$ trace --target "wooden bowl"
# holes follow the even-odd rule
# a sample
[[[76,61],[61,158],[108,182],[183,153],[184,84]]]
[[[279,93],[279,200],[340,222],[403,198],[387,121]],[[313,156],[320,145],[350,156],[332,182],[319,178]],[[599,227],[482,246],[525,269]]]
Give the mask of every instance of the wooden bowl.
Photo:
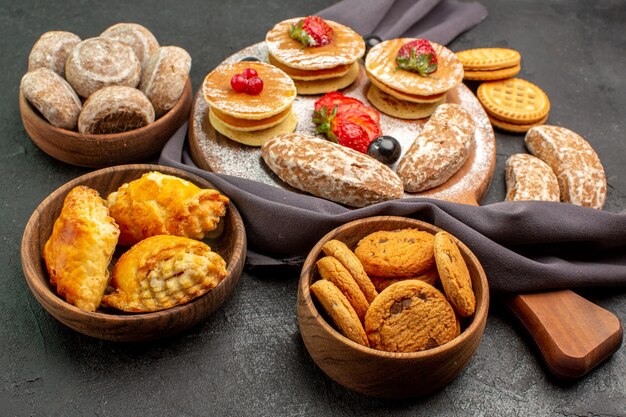
[[[347,388],[369,396],[393,399],[416,397],[432,393],[452,381],[466,366],[473,355],[483,334],[488,313],[489,299],[488,283],[480,262],[464,244],[456,240],[470,273],[477,303],[475,314],[459,336],[444,345],[424,351],[409,353],[392,353],[362,346],[341,335],[321,315],[311,297],[310,285],[320,278],[315,263],[323,256],[322,247],[330,239],[338,239],[353,250],[361,238],[373,232],[381,230],[393,230],[412,227],[434,234],[442,229],[421,221],[400,217],[382,216],[353,221],[335,229],[322,238],[310,252],[302,268],[297,297],[297,315],[301,334],[306,347],[316,364],[332,379]]]
[[[25,130],[35,145],[44,152],[56,159],[74,165],[85,167],[97,168],[144,161],[158,153],[163,147],[167,141],[188,118],[192,102],[192,87],[189,78],[181,97],[173,108],[164,115],[152,123],[141,128],[117,134],[82,134],[78,132],[58,128],[50,124],[25,98],[21,91],[19,99],[21,116]]]
[[[246,250],[246,235],[242,219],[236,207],[231,203],[228,208],[226,216],[221,220],[224,229],[219,236],[204,240],[212,249],[223,257],[227,264],[227,277],[212,290],[188,303],[157,312],[137,314],[129,314],[110,309],[93,312],[84,311],[68,303],[56,294],[55,289],[49,284],[49,278],[43,258],[43,247],[51,234],[53,225],[60,213],[65,197],[72,188],[78,185],[85,185],[97,190],[103,198],[123,184],[138,178],[143,174],[150,171],[158,171],[188,180],[203,188],[215,188],[211,183],[199,177],[182,170],[158,165],[126,165],[102,169],[79,177],[58,188],[39,205],[27,223],[22,239],[21,254],[22,265],[26,280],[35,297],[50,314],[69,327],[84,334],[101,339],[116,341],[142,341],[163,338],[184,330],[204,320],[229,298],[237,284],[244,265]],[[108,268],[112,269],[114,260]]]

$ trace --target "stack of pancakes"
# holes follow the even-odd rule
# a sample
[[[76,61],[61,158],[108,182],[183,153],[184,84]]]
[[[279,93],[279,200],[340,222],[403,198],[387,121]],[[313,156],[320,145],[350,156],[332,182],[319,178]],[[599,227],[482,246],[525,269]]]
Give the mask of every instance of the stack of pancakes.
[[[345,88],[355,81],[359,72],[359,66],[357,60],[363,56],[365,51],[365,44],[361,36],[349,28],[336,22],[326,20],[327,24],[333,29],[332,39],[329,45],[317,47],[303,47],[300,42],[289,37],[292,24],[296,24],[303,18],[293,18],[278,23],[266,34],[266,41],[269,52],[269,62],[284,71],[294,80],[298,94],[305,95],[321,94]]]
[[[445,102],[446,93],[460,83],[463,78],[463,66],[454,53],[445,47],[434,42],[430,42],[437,55],[438,63],[437,70],[427,76],[397,68],[396,57],[400,48],[407,43],[416,40],[408,38],[401,38],[382,42],[373,47],[366,57],[365,66],[367,74],[371,82],[367,95],[368,100],[380,111],[391,116],[403,119],[418,119],[430,116],[439,105]]]
[[[279,69],[266,63],[260,62],[241,61],[236,63],[221,65],[207,75],[203,83],[202,90],[205,99],[209,105],[209,119],[213,127],[221,134],[235,141],[252,146],[260,146],[271,137],[279,134],[293,132],[297,124],[297,118],[292,109],[292,104],[296,97],[296,88],[290,77]],[[241,74],[247,68],[251,68],[257,71],[264,84],[263,90],[257,95],[252,95],[242,92],[236,92],[230,85],[231,78],[236,74]]]

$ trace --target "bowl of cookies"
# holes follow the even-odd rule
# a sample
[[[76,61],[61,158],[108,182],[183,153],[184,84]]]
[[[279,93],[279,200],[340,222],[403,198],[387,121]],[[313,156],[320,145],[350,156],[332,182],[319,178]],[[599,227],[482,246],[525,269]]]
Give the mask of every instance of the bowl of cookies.
[[[489,305],[489,295],[487,279],[481,264],[468,247],[449,233],[435,226],[418,220],[392,216],[379,216],[352,221],[331,231],[318,242],[308,255],[301,273],[297,297],[297,314],[300,331],[307,350],[316,364],[332,379],[346,388],[373,397],[397,399],[427,395],[447,385],[466,367],[477,348],[485,328]]]
[[[19,101],[22,120],[27,133],[36,146],[53,158],[75,165],[95,168],[144,161],[158,153],[166,142],[187,119],[191,108],[192,88],[189,76],[192,58],[184,49],[176,46],[160,46],[153,34],[143,26],[133,23],[120,23],[110,27],[97,36],[83,40],[74,33],[62,31],[45,32],[34,45],[29,56],[28,71],[21,80]]]
[[[237,208],[209,182],[185,171],[165,166],[137,164],[105,168],[79,177],[58,188],[39,205],[27,223],[22,239],[21,258],[25,278],[36,299],[53,316],[67,326],[86,335],[112,341],[144,341],[168,337],[193,326],[206,319],[229,298],[236,286],[245,261],[246,249],[245,229]]]

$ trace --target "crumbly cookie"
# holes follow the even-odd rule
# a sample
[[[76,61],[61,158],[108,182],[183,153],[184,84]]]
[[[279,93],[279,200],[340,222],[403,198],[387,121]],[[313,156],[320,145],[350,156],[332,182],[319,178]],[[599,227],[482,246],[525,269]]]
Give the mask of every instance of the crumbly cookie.
[[[403,281],[411,279],[418,280],[422,281],[434,286],[439,278],[438,272],[435,266],[427,271],[420,275],[411,277],[403,278],[394,278],[376,277],[372,276],[370,279],[375,288],[379,292],[381,292],[391,285],[397,282]]]
[[[392,285],[382,292],[371,305],[365,317],[365,331],[372,348],[393,352],[412,352],[425,350],[445,344],[454,338],[458,333],[455,313],[443,294],[431,285],[419,280],[406,280]]]
[[[433,252],[434,236],[427,232],[421,231],[415,228],[408,228],[399,230],[374,232],[360,240],[355,250],[355,254],[362,264],[367,274],[373,276],[393,278],[398,277],[409,277],[419,275],[431,268],[435,263]]]
[[[331,256],[337,259],[349,272],[357,284],[364,295],[368,303],[371,303],[378,294],[377,290],[368,276],[359,260],[353,252],[341,241],[334,239],[325,243],[322,247],[323,252],[328,256]]]
[[[368,340],[363,327],[354,309],[343,294],[332,282],[325,280],[318,280],[310,286],[310,290],[337,327],[340,333],[355,342],[365,346],[369,346]]]
[[[354,309],[359,319],[363,321],[365,315],[369,307],[369,302],[348,270],[343,266],[339,260],[331,256],[326,256],[317,261],[317,268],[322,278],[334,283],[339,290],[344,294]]]
[[[465,317],[471,316],[475,312],[476,302],[475,297],[469,272],[466,264],[456,244],[449,233],[441,231],[435,235],[434,242],[434,251],[438,272],[446,295],[454,309],[460,316]]]

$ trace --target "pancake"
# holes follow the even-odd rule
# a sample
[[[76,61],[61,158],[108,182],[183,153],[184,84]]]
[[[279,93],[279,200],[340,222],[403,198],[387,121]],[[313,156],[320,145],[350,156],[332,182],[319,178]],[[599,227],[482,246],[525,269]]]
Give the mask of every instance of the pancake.
[[[293,79],[296,80],[301,80],[308,81],[335,78],[343,76],[347,74],[351,68],[351,64],[341,65],[333,68],[317,70],[312,70],[310,71],[292,68],[277,61],[272,55],[268,53],[268,57],[269,63],[275,66],[283,71]]]
[[[223,113],[239,119],[261,120],[280,113],[290,107],[296,97],[296,88],[291,78],[281,70],[267,63],[259,62],[244,61],[235,63],[220,65],[207,75],[202,86],[202,92],[207,103],[212,107],[217,109]],[[262,92],[257,95],[235,92],[230,85],[230,81],[233,75],[243,72],[247,68],[251,68],[257,71],[264,84]]]
[[[334,31],[330,44],[319,47],[309,47],[303,48],[301,43],[290,37],[290,27],[303,18],[293,18],[277,23],[266,35],[266,41],[269,52],[277,61],[292,68],[310,71],[332,68],[353,63],[365,54],[365,43],[362,37],[351,29],[343,25],[329,20],[324,20]]]
[[[433,103],[412,103],[398,99],[378,89],[374,84],[370,84],[367,94],[367,97],[371,104],[380,111],[390,116],[402,119],[419,119],[429,117],[439,105],[445,102],[445,96],[438,101]]]
[[[376,79],[372,76],[368,74],[368,77],[371,83],[377,87],[380,90],[400,100],[413,103],[417,103],[421,104],[426,103],[434,103],[440,101],[444,97],[446,93],[442,93],[430,96],[424,96],[409,94],[404,93],[387,86]]]
[[[445,47],[434,42],[430,42],[437,55],[438,63],[438,70],[427,77],[408,71],[396,69],[397,65],[395,59],[398,52],[402,46],[416,39],[408,38],[400,38],[382,42],[373,47],[366,56],[365,67],[370,77],[396,90],[409,94],[428,96],[444,93],[459,84],[463,78],[463,66],[454,53]]]
[[[230,129],[245,132],[249,132],[266,129],[273,127],[285,120],[289,116],[292,111],[292,106],[291,106],[282,112],[265,119],[255,120],[243,119],[239,119],[226,114],[214,108],[210,110],[216,118],[218,118],[220,122]]]
[[[294,131],[297,125],[297,118],[294,112],[290,112],[287,118],[278,124],[270,128],[262,130],[257,130],[250,132],[234,130],[228,127],[217,118],[210,109],[209,112],[209,121],[216,131],[228,138],[235,141],[246,145],[260,147],[268,140],[277,135],[286,133],[290,133]]]
[[[354,62],[347,74],[341,77],[311,81],[293,80],[297,89],[298,94],[303,95],[310,95],[323,94],[328,92],[335,91],[345,88],[352,84],[356,79],[359,73],[359,66],[358,62]]]

